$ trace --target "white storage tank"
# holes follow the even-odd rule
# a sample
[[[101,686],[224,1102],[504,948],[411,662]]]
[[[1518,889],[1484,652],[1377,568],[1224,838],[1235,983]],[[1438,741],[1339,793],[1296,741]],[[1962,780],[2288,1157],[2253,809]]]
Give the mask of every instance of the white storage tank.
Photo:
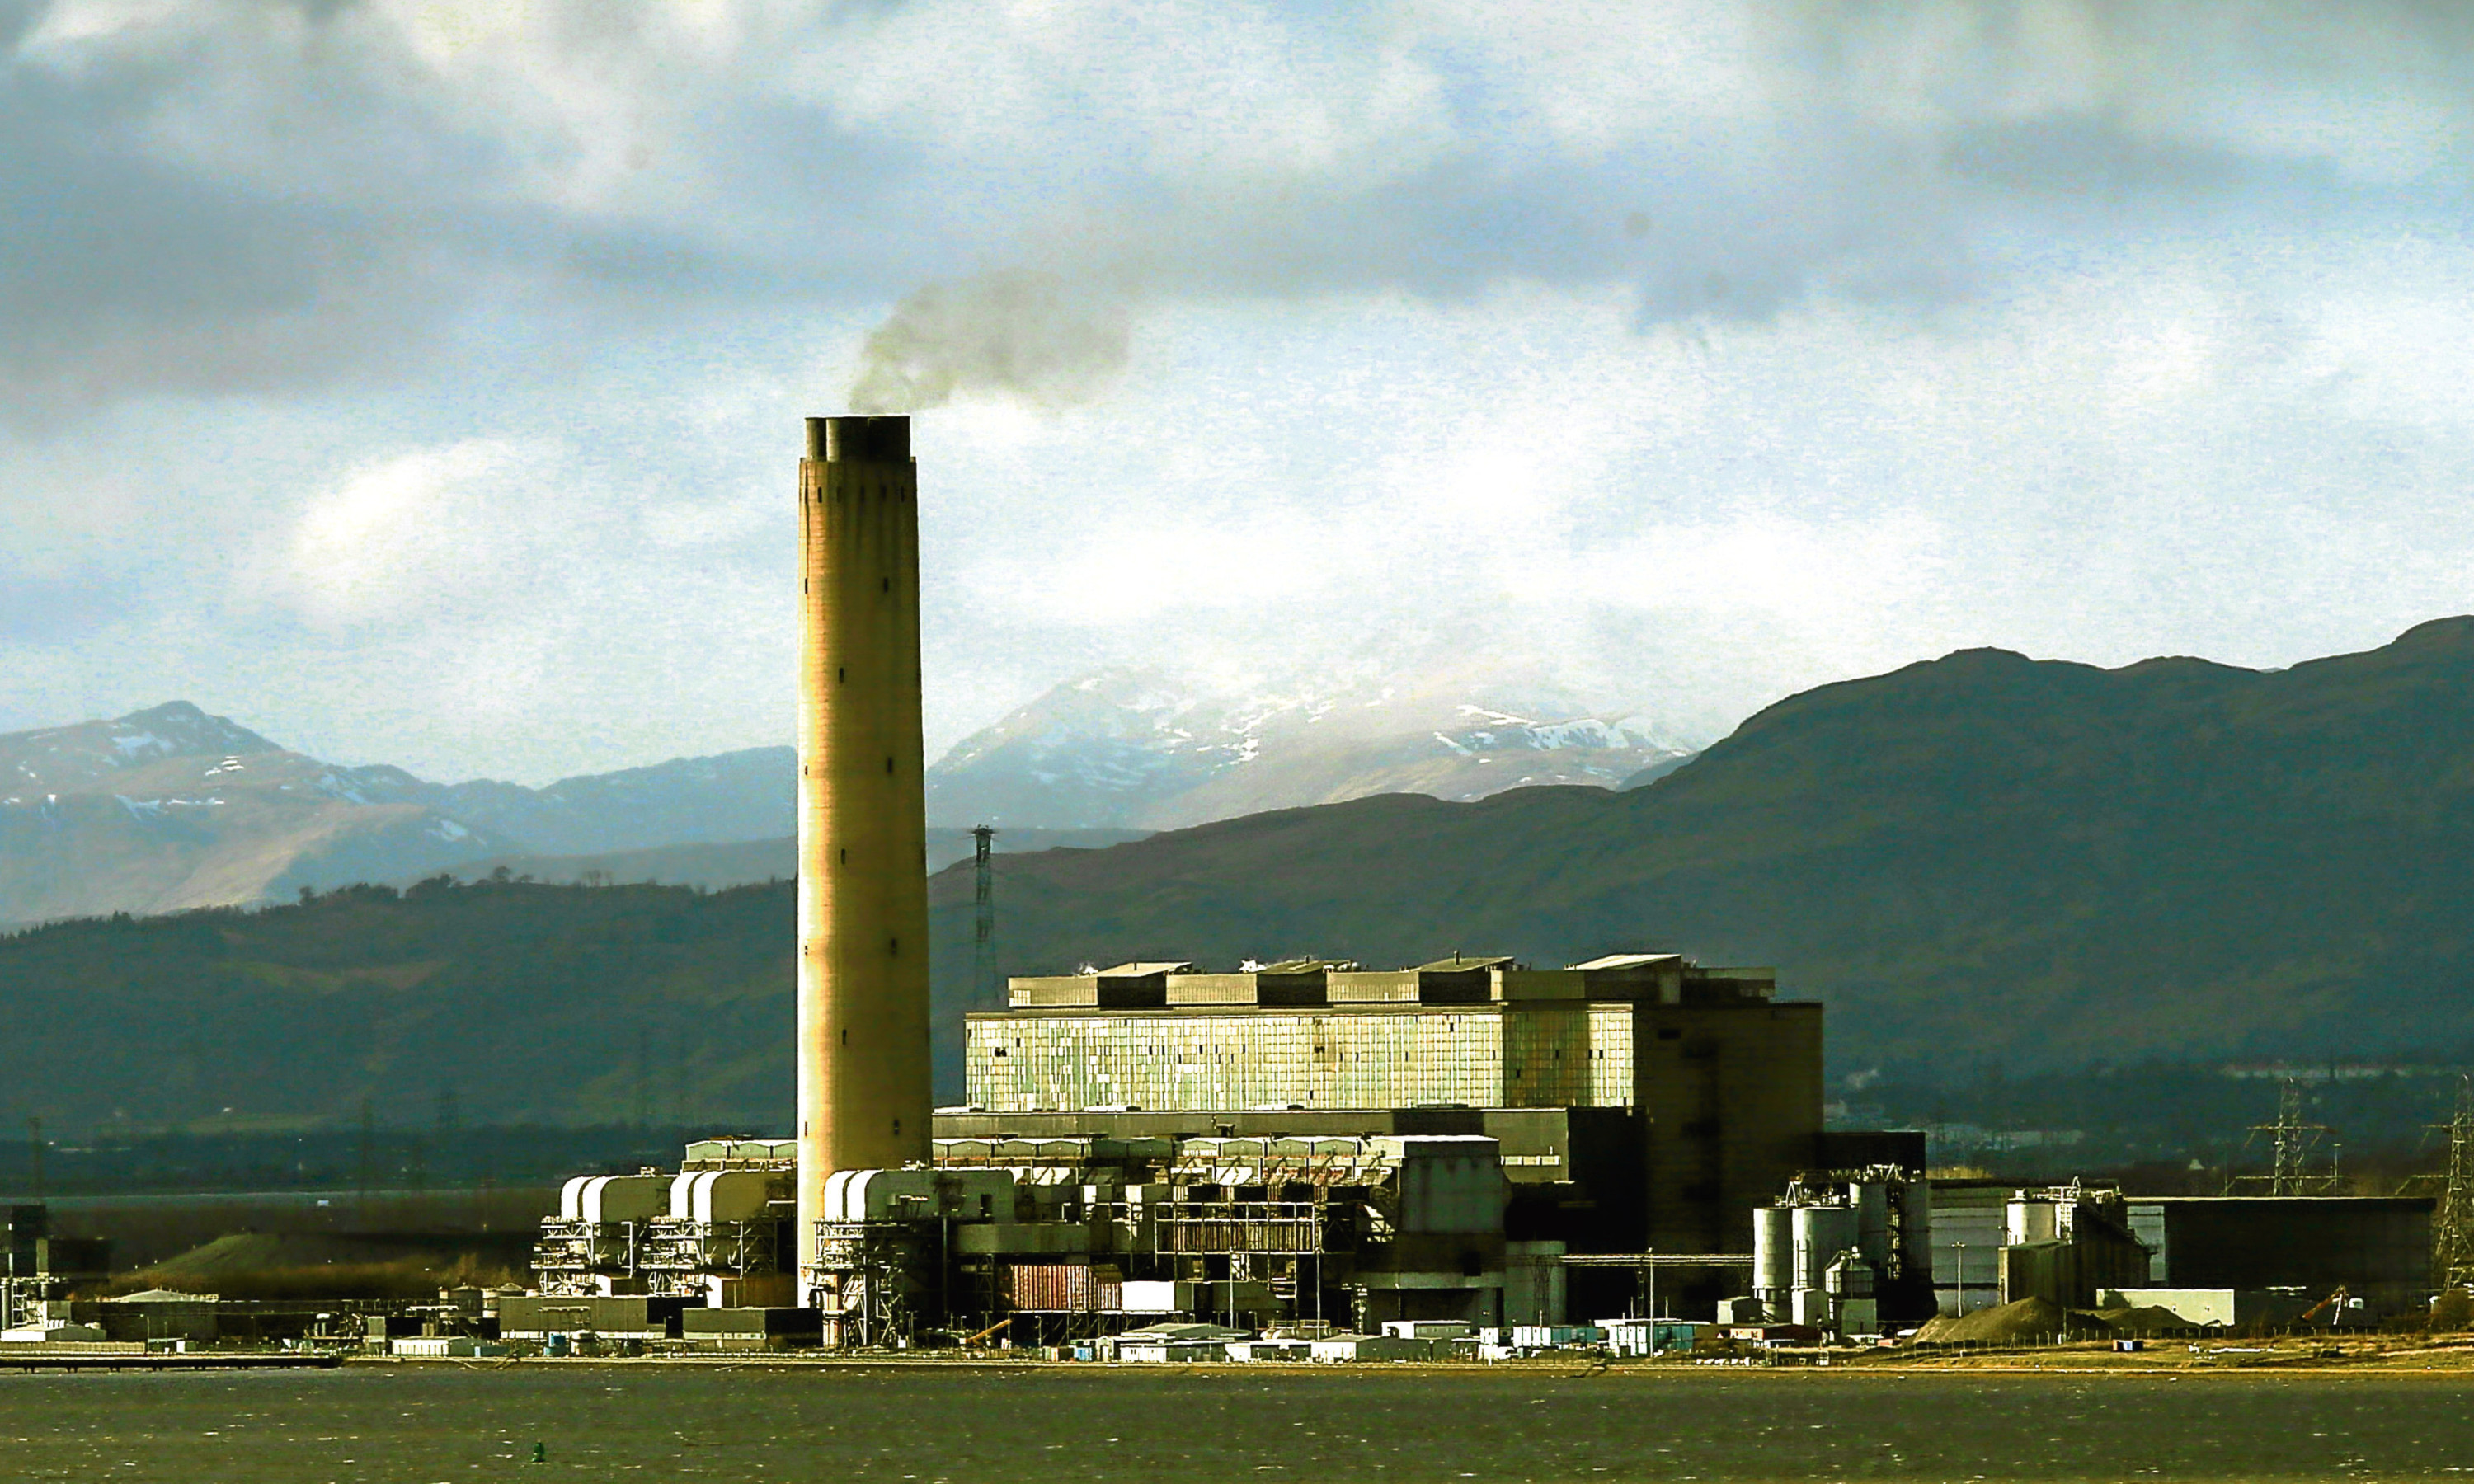
[[[2006,1207],[2006,1241],[2009,1246],[2058,1240],[2060,1221],[2057,1203],[2051,1200],[2030,1198],[2021,1191],[2010,1199]]]
[[[1791,1286],[1796,1289],[1820,1287],[1824,1270],[1841,1253],[1856,1246],[1857,1213],[1852,1207],[1834,1206],[1801,1206],[1793,1208],[1794,1244],[1794,1281]]]
[[[1755,1208],[1753,1291],[1764,1304],[1774,1308],[1783,1304],[1785,1296],[1795,1285],[1793,1208],[1774,1206]]]

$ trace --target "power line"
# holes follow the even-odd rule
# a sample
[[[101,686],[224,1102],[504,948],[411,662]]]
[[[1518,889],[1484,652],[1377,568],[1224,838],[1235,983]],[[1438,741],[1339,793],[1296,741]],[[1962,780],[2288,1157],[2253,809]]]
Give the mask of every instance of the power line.
[[[2452,1287],[2474,1283],[2474,1083],[2462,1076],[2451,1121],[2434,1128],[2448,1134],[2449,1153],[2445,1185],[2434,1228],[2434,1268],[2442,1284]]]
[[[2226,1183],[2224,1193],[2264,1193],[2274,1197],[2336,1194],[2340,1181],[2335,1156],[2331,1155],[2324,1172],[2314,1171],[2315,1156],[2331,1130],[2327,1125],[2304,1122],[2300,1082],[2290,1077],[2281,1083],[2277,1117],[2273,1123],[2252,1126],[2244,1147],[2247,1150],[2268,1135],[2270,1157],[2270,1173],[2235,1176]]]

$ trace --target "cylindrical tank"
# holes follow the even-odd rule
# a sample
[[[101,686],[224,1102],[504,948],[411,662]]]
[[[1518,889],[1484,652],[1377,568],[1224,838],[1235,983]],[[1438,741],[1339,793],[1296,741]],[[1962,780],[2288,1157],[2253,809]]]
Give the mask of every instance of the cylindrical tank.
[[[2056,1240],[2058,1235],[2057,1204],[2050,1200],[2031,1199],[2022,1193],[2013,1197],[2006,1205],[2006,1241],[2010,1246]]]
[[[1784,1295],[1795,1286],[1793,1275],[1794,1245],[1793,1208],[1774,1206],[1755,1208],[1753,1294],[1775,1311],[1784,1301]]]
[[[661,1214],[666,1210],[669,1177],[638,1175],[587,1178],[577,1193],[581,1220],[596,1224],[641,1221]]]
[[[1794,1288],[1819,1288],[1825,1268],[1840,1253],[1856,1245],[1856,1213],[1850,1206],[1804,1206],[1793,1208],[1794,1236]]]
[[[763,1171],[707,1171],[696,1174],[690,1192],[691,1219],[714,1224],[755,1220],[765,1213],[770,1182]]]
[[[813,1301],[814,1225],[824,1213],[824,1182],[837,1169],[896,1169],[931,1157],[930,1036],[916,479],[906,417],[811,419],[799,483],[802,538],[798,813],[798,1218],[793,1233],[802,1302]]]

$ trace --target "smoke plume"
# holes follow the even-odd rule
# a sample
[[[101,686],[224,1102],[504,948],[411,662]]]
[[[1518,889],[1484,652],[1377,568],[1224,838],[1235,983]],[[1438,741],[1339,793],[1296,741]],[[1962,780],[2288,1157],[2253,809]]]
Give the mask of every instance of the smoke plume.
[[[848,400],[853,411],[865,414],[910,413],[944,405],[958,395],[996,395],[1053,409],[1083,402],[1100,394],[1123,371],[1128,355],[1129,311],[1121,301],[1076,288],[1054,275],[1012,269],[958,281],[930,284],[910,294],[867,339]]]

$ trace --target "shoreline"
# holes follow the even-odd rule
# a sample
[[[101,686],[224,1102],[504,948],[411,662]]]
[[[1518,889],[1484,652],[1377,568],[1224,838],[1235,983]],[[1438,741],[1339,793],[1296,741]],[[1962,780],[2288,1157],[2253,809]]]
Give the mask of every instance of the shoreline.
[[[1167,1363],[1054,1360],[1028,1356],[745,1352],[624,1356],[528,1356],[482,1357],[362,1355],[343,1357],[345,1368],[410,1367],[495,1371],[549,1366],[557,1369],[835,1371],[879,1370],[1258,1378],[1282,1375],[1338,1378],[1372,1376],[1523,1376],[1561,1380],[1781,1377],[2039,1376],[2151,1378],[2330,1376],[2474,1376],[2474,1347],[2458,1345],[2440,1348],[2404,1348],[2341,1356],[2270,1352],[2220,1357],[2177,1351],[2135,1352],[2056,1351],[2045,1356],[2008,1352],[1998,1355],[1833,1359],[1829,1363],[1702,1363],[1675,1360],[1595,1363],[1543,1358],[1493,1362],[1397,1361],[1346,1363],[1189,1361]]]

